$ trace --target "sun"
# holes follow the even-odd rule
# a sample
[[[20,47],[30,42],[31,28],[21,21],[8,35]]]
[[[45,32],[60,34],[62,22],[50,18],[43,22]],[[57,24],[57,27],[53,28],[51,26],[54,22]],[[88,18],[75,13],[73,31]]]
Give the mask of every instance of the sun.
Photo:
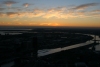
[[[52,26],[59,26],[61,24],[55,23],[53,23]]]

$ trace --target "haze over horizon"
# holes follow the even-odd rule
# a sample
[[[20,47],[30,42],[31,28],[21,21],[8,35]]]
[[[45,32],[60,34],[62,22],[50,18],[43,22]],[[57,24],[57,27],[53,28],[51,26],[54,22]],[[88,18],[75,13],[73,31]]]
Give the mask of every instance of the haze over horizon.
[[[77,27],[100,27],[100,0],[86,0],[88,1],[83,0],[79,1],[81,0],[74,0],[76,1],[70,0],[0,0],[0,26],[60,26]]]

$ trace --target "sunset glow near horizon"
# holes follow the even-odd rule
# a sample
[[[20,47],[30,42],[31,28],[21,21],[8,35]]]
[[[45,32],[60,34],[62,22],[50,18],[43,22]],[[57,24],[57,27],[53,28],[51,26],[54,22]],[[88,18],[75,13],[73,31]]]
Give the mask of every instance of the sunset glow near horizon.
[[[100,27],[100,0],[86,0],[88,1],[84,0],[0,0],[0,26],[74,26],[78,27],[76,26],[83,27]]]

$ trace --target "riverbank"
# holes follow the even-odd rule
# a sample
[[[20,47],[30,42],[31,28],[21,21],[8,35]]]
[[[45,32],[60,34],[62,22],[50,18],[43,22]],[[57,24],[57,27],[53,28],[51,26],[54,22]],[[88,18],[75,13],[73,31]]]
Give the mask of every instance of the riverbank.
[[[0,40],[1,45],[5,44],[6,46],[6,42],[8,44],[7,42],[9,42],[9,45],[14,44],[15,43],[16,44],[20,44],[18,45],[26,44],[23,46],[27,45],[30,45],[31,47],[32,43],[32,39],[33,37],[37,37],[38,45],[38,49],[51,49],[61,47],[61,48],[66,46],[70,46],[71,45],[85,42],[94,38],[88,35],[79,34],[66,32],[67,31],[57,32],[52,32],[52,29],[51,31],[47,32],[49,31],[41,32],[39,32],[33,31],[20,34],[16,35],[8,35],[10,34],[4,35],[0,35],[0,38],[1,42]]]
[[[98,61],[100,61],[97,59],[100,59],[99,57],[100,57],[99,53],[97,54],[94,52],[88,49],[80,48],[81,49],[73,49],[74,48],[75,48],[76,45],[77,47],[88,45],[88,43],[86,44],[87,41],[90,42],[88,41],[94,38],[90,36],[92,35],[84,35],[83,33],[79,34],[78,33],[80,32],[70,32],[65,30],[61,31],[62,30],[56,31],[45,31],[39,30],[42,32],[34,31],[29,31],[29,32],[18,35],[0,35],[0,43],[1,43],[0,45],[2,49],[0,49],[1,53],[0,57],[2,60],[14,57],[18,57],[20,58],[19,61],[22,60],[23,60],[23,63],[24,67],[27,67],[32,65],[36,63],[36,65],[40,65],[36,67],[40,67],[67,67],[67,64],[70,67],[75,67],[72,65],[74,65],[78,62],[83,62],[87,65],[90,65],[90,67],[92,67],[91,64],[90,63],[94,62],[99,63]],[[44,50],[46,49],[50,49],[50,50],[58,48],[59,48],[63,50],[60,52],[59,51],[54,53],[48,53],[50,54],[43,57],[39,57],[34,63],[30,61],[35,58],[33,57],[35,56],[31,57],[31,53],[32,53],[34,48],[33,45],[34,47],[34,42],[32,40],[33,37],[37,37],[38,39],[37,38],[38,43],[37,43],[39,51],[40,49],[45,49],[42,51],[46,52]],[[68,50],[66,48],[67,47],[69,47],[71,46],[71,47],[73,50],[69,50],[69,48],[68,49]],[[28,66],[26,64],[27,62]],[[85,44],[81,44],[82,43],[83,43]],[[66,50],[67,50],[68,51],[64,51]],[[64,46],[65,46],[65,48],[64,48]],[[92,62],[90,62],[91,60]],[[23,57],[25,58],[22,58]]]
[[[89,45],[81,47],[75,48],[76,49],[67,50],[63,51],[48,55],[40,57],[39,60],[45,61],[46,62],[42,65],[47,65],[47,67],[51,65],[51,67],[53,66],[57,67],[57,66],[61,65],[61,67],[65,67],[67,65],[69,67],[75,67],[75,64],[78,63],[83,63],[87,65],[89,67],[95,67],[93,66],[98,67],[100,66],[100,59],[99,61],[100,57],[100,53],[93,52],[92,50],[85,48],[88,47],[90,45],[90,46],[94,44],[90,44]],[[41,67],[41,65],[39,66]]]

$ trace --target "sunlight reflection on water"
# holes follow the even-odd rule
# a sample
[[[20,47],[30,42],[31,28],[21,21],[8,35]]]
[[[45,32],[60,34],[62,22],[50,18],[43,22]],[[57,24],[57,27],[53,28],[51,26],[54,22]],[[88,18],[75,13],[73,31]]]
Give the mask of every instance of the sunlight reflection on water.
[[[79,47],[84,46],[90,44],[94,42],[93,39],[94,41],[94,37],[92,40],[88,41],[87,41],[84,43],[77,44],[69,46],[62,48],[51,49],[47,49],[39,50],[38,52],[38,56],[42,56],[54,53],[59,52],[65,50],[67,50]],[[100,51],[100,45],[98,45],[97,44],[96,49],[99,49]],[[99,36],[96,36],[96,39],[99,40],[100,40]],[[95,36],[93,35],[89,35],[93,37]]]

